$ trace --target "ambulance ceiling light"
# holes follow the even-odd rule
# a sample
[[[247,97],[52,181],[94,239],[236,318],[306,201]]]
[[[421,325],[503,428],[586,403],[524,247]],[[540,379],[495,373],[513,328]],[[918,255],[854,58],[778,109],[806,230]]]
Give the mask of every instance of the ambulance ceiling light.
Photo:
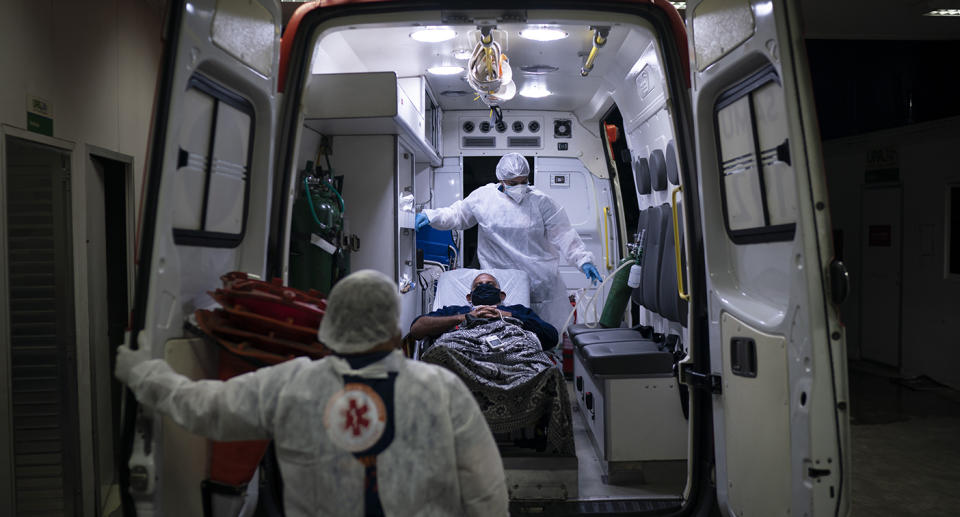
[[[530,84],[525,84],[523,88],[520,90],[519,95],[529,98],[541,98],[546,97],[552,94],[544,85],[537,83],[532,83]]]
[[[936,9],[928,12],[923,15],[925,16],[948,17],[960,17],[960,9]]]
[[[427,69],[430,74],[437,75],[451,75],[458,74],[464,71],[464,68],[460,66],[434,66]]]
[[[452,29],[441,27],[429,27],[415,31],[409,35],[410,37],[417,41],[427,43],[434,43],[446,41],[452,39],[456,36],[456,32]]]
[[[547,42],[562,39],[567,37],[568,33],[559,29],[548,27],[530,27],[519,32],[520,37],[536,41]]]

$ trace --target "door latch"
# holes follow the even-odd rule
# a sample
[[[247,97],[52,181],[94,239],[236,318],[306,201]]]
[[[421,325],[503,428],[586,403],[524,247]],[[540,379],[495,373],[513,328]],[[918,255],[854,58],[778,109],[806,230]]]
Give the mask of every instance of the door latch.
[[[705,373],[693,371],[690,364],[681,364],[680,375],[680,381],[694,389],[704,390],[714,394],[722,394],[721,376],[710,373]]]
[[[756,344],[753,338],[740,337],[732,337],[730,344],[730,354],[731,370],[734,375],[751,378],[758,377]]]

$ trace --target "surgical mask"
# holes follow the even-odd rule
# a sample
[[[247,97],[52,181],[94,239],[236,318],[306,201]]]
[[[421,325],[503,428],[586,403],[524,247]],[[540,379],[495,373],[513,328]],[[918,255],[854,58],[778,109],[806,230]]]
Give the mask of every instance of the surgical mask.
[[[530,186],[527,184],[520,184],[511,186],[505,185],[504,188],[504,192],[519,204],[530,190]]]
[[[487,305],[498,305],[500,302],[500,292],[499,288],[491,284],[480,284],[475,287],[471,293],[471,302],[474,306]]]

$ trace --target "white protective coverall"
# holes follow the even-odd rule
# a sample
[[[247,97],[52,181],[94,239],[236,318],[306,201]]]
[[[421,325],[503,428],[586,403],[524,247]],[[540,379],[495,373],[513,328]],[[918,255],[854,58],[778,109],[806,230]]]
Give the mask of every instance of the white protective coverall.
[[[501,458],[488,426],[471,393],[455,375],[444,368],[405,359],[400,351],[394,351],[384,358],[356,371],[343,359],[333,356],[316,361],[301,357],[224,381],[193,381],[174,372],[164,360],[142,361],[130,370],[129,385],[141,404],[161,410],[186,429],[216,440],[273,439],[283,480],[285,511],[289,517],[325,515],[362,516],[364,507],[364,467],[351,453],[333,444],[324,425],[326,402],[343,388],[343,375],[377,378],[387,377],[387,372],[398,372],[395,385],[395,437],[389,447],[377,456],[379,496],[386,515],[421,516],[447,515],[506,516],[508,512],[505,479]]]
[[[525,270],[529,275],[531,308],[543,319],[555,327],[560,335],[565,331],[562,327],[572,309],[570,305],[565,285],[559,273],[561,260],[574,264],[578,269],[588,262],[593,262],[593,254],[586,250],[580,237],[572,227],[562,206],[546,194],[532,186],[519,204],[498,188],[498,184],[487,184],[475,190],[464,199],[444,208],[423,210],[433,228],[441,230],[463,230],[479,224],[478,239],[478,254],[481,267],[485,269],[497,268]]]

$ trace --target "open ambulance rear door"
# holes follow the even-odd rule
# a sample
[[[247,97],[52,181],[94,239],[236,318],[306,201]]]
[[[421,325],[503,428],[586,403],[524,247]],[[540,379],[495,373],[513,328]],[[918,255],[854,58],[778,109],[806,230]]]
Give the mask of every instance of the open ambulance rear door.
[[[845,268],[833,259],[827,191],[806,56],[801,36],[798,3],[785,0],[707,0],[687,2],[687,27],[691,53],[691,79],[698,173],[697,177],[705,259],[711,376],[685,375],[687,382],[713,393],[717,496],[724,514],[740,516],[830,516],[848,514],[850,454],[844,334],[836,306],[845,294]]]
[[[266,271],[266,247],[279,98],[277,86],[281,20],[280,0],[171,0],[165,33],[165,45],[141,205],[136,293],[129,344],[148,348],[153,357],[166,357],[175,368],[197,370],[191,362],[191,344],[184,332],[184,318],[209,302],[204,292],[220,286],[219,276],[234,269],[263,276]],[[149,411],[138,412],[132,395],[127,392],[123,434],[128,469],[120,473],[125,515],[134,515],[133,504],[142,514],[187,515],[199,506],[199,478],[206,470],[206,442],[175,428]]]

